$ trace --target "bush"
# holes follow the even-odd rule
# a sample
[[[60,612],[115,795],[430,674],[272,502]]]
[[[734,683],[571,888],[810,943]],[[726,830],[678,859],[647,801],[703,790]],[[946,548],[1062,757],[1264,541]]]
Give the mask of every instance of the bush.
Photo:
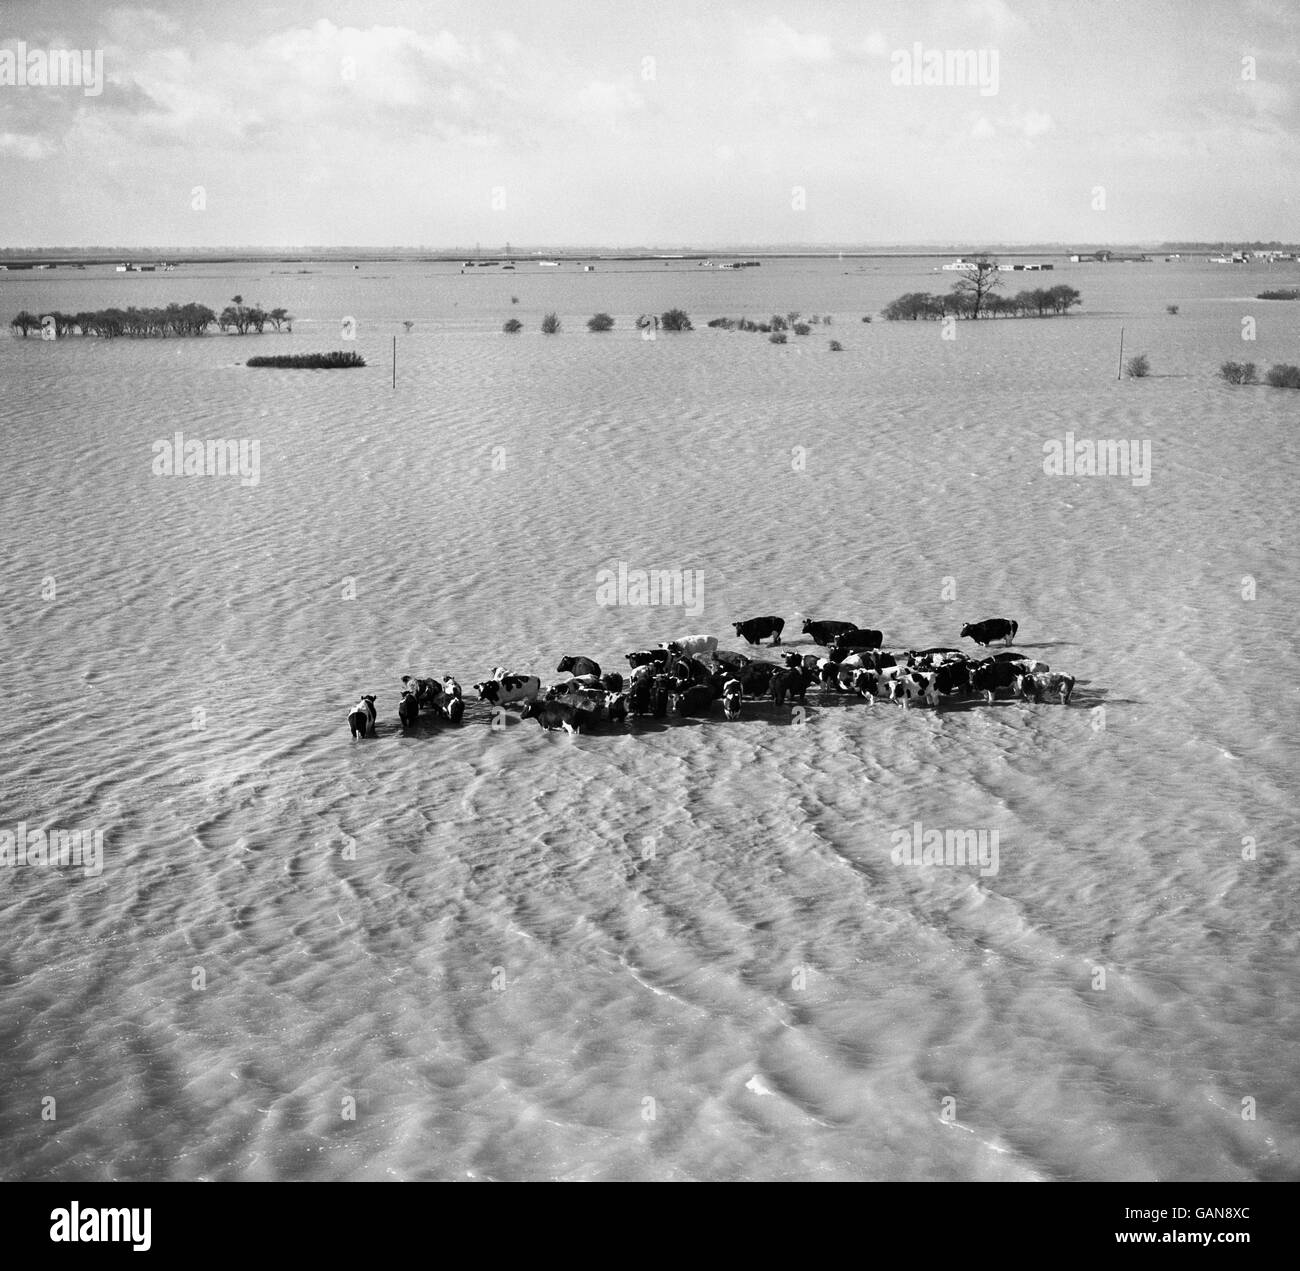
[[[661,314],[661,326],[666,331],[690,331],[694,329],[688,316],[683,310],[674,308]]]
[[[788,337],[784,332],[775,332],[769,335],[769,342],[776,344],[786,344]]]
[[[813,314],[808,316],[808,323],[814,325],[822,323],[819,315]]]
[[[1126,373],[1133,378],[1142,378],[1148,376],[1150,369],[1148,360],[1145,355],[1136,355],[1128,360],[1125,366]]]
[[[773,315],[768,325],[772,331],[778,332],[788,330],[788,325],[786,319],[779,315]]]
[[[285,369],[344,369],[366,366],[365,360],[358,354],[353,352],[336,352],[290,355],[260,356],[249,358],[245,365],[249,367],[271,367]]]
[[[541,328],[544,334],[554,334],[559,332],[561,328],[561,323],[559,318],[553,311],[545,315],[542,321]]]
[[[734,329],[738,324],[730,318],[722,317],[708,321],[707,326],[711,328],[720,328],[728,330]],[[741,323],[743,329],[743,319]]]
[[[1256,384],[1256,367],[1254,363],[1240,364],[1228,360],[1220,367],[1220,375],[1227,382],[1231,384]]]
[[[1265,379],[1267,384],[1272,387],[1300,389],[1300,366],[1284,364],[1276,364],[1267,371]]]
[[[843,345],[837,340],[831,340],[829,343],[829,350],[832,352],[838,352],[843,351]]]
[[[1171,315],[1177,315],[1179,311],[1179,306],[1175,304],[1170,304],[1166,306],[1166,312]]]
[[[1257,298],[1268,300],[1300,300],[1300,289],[1279,289],[1258,293]]]
[[[511,318],[506,321],[503,326],[503,332],[512,334],[520,332],[523,328],[523,324],[519,319]]]
[[[770,323],[762,323],[757,325],[756,329],[761,333],[769,333],[773,329]]]
[[[511,295],[511,304],[519,304],[519,299],[517,295]]]
[[[860,319],[864,323],[868,323],[868,324],[872,322],[872,315],[865,315]]]
[[[589,331],[596,332],[603,332],[608,331],[614,327],[614,320],[612,316],[607,313],[602,312],[598,313],[588,320],[587,325]]]
[[[805,323],[795,323],[792,328],[794,333],[798,336],[805,336],[809,334],[811,330],[810,324]]]

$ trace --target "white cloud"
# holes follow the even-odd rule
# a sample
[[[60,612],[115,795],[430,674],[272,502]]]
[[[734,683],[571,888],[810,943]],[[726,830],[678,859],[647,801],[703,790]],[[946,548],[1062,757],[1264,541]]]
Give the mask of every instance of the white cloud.
[[[773,16],[754,32],[753,43],[760,60],[775,62],[792,61],[811,63],[824,63],[833,60],[835,55],[828,37],[818,34],[800,34],[778,17]]]

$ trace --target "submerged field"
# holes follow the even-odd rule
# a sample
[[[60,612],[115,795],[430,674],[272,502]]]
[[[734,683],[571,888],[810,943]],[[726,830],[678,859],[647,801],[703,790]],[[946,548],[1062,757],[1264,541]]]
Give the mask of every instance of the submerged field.
[[[0,340],[7,558],[0,581],[10,725],[0,746],[5,827],[102,828],[103,872],[28,865],[0,874],[0,1040],[7,1058],[0,1177],[19,1178],[1285,1178],[1300,1172],[1300,1101],[1288,1076],[1296,1031],[1296,393],[1218,382],[1222,360],[1297,361],[1300,307],[1249,299],[1295,275],[1188,264],[1081,266],[1009,279],[1010,289],[1067,281],[1084,295],[1069,318],[962,323],[948,342],[937,324],[859,322],[902,291],[946,288],[933,262],[784,261],[726,275],[681,265],[503,273],[420,265],[200,267],[167,275],[42,274],[0,284],[0,312],[245,297],[291,308],[293,334],[166,341]],[[787,618],[787,645],[801,649],[798,614],[879,626],[892,647],[956,644],[962,624],[996,614],[1019,619],[1019,644],[1080,681],[1072,703],[912,710],[811,696],[805,722],[757,705],[739,721],[652,721],[575,740],[514,719],[497,731],[475,705],[460,728],[397,734],[400,675],[456,675],[467,688],[497,662],[548,678],[564,653],[621,669],[626,650],[701,630],[738,649],[729,623],[768,612]],[[705,330],[640,340],[631,319],[680,304],[694,318],[830,312],[834,325],[778,348],[758,334]],[[1150,441],[1151,479],[1046,475],[1043,446],[1066,436]],[[998,871],[893,864],[893,834],[915,825],[998,834]],[[154,475],[153,443],[183,437],[258,442],[257,480]],[[601,606],[597,578],[617,566],[701,571],[704,608]],[[369,364],[344,376],[243,367],[246,357],[354,348]],[[352,743],[343,717],[361,692],[378,694],[379,737]],[[1128,351],[1151,357],[1151,380],[1115,381],[1119,326]],[[618,321],[605,335],[582,329],[602,309]]]

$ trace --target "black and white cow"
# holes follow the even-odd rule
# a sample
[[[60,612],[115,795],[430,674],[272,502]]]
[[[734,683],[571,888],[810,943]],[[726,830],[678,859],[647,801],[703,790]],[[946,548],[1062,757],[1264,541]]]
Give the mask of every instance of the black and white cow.
[[[843,632],[857,630],[857,624],[849,622],[837,621],[815,621],[807,618],[803,624],[803,633],[811,635],[815,644],[825,647],[829,647],[837,635]]]
[[[743,638],[751,645],[757,645],[763,638],[769,638],[773,646],[780,645],[784,622],[783,618],[775,616],[764,616],[733,623],[736,635]]]
[[[987,646],[995,640],[1002,639],[1008,646],[1012,643],[1018,630],[1018,621],[1001,618],[992,618],[964,625],[961,631],[961,638],[970,638],[979,644]]]
[[[1068,705],[1075,685],[1075,677],[1057,672],[1051,673],[1031,673],[1024,676],[1022,683],[1022,695],[1027,698],[1031,697],[1036,703],[1041,703],[1046,693],[1053,692],[1058,694],[1062,703]]]
[[[656,649],[646,649],[629,652],[626,656],[627,660],[632,668],[648,665],[662,668],[668,664],[672,657],[667,648],[661,647]]]
[[[731,720],[739,719],[743,695],[743,687],[738,679],[730,678],[724,683],[722,698],[724,715],[726,719]]]
[[[540,692],[541,686],[539,677],[505,674],[499,678],[493,678],[473,686],[481,700],[494,705],[503,705],[516,702],[526,702],[535,700]]]
[[[441,705],[441,712],[447,720],[454,724],[460,723],[464,713],[464,701],[458,692],[455,696],[445,696]]]
[[[823,659],[813,654],[802,654],[792,651],[788,651],[783,656],[786,666],[793,669],[801,669],[809,673],[812,677],[816,678],[819,666]]]
[[[587,657],[566,655],[561,660],[556,669],[560,672],[570,672],[573,676],[590,675],[600,676],[601,670],[597,662]]]
[[[374,731],[375,723],[377,717],[375,707],[376,695],[363,695],[347,716],[352,738],[359,737],[364,738]]]

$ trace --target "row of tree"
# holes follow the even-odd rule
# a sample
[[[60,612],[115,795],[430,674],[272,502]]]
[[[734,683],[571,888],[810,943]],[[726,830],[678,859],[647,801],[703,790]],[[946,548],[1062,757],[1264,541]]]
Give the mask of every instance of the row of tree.
[[[77,334],[104,338],[129,337],[191,337],[204,335],[215,324],[223,333],[232,330],[241,335],[254,331],[260,335],[269,323],[278,331],[285,326],[291,331],[292,316],[282,307],[267,312],[257,305],[245,306],[239,295],[219,314],[207,306],[191,302],[183,305],[172,303],[163,308],[113,308],[67,314],[58,311],[37,315],[24,310],[11,320],[10,328],[25,338],[51,326],[57,339]]]
[[[883,316],[888,320],[935,320],[951,316],[966,319],[985,317],[1012,317],[1061,315],[1082,301],[1078,290],[1063,284],[1049,288],[1022,291],[1013,296],[1000,296],[989,292],[979,295],[962,288],[960,282],[947,295],[919,292],[907,293],[891,302],[883,309]]]

